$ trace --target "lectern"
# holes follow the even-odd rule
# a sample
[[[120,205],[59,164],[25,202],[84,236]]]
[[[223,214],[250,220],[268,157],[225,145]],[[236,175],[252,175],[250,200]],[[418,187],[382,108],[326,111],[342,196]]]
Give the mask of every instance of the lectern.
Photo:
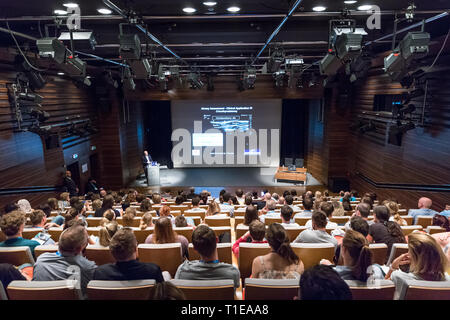
[[[159,186],[160,184],[160,171],[159,164],[155,165],[149,165],[151,164],[147,165],[147,181],[149,186]]]

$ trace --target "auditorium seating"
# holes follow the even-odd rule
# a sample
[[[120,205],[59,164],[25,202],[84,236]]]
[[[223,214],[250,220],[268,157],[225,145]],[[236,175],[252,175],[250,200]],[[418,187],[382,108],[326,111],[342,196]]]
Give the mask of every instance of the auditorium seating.
[[[353,300],[393,300],[395,289],[395,285],[392,281],[388,280],[377,280],[373,283],[369,283],[353,280],[344,280],[350,288],[352,294]]]
[[[406,243],[394,243],[392,246],[390,254],[387,262],[386,265],[390,265],[394,259],[395,260],[400,255],[408,252],[408,244]]]
[[[193,228],[191,227],[176,227],[172,229],[179,235],[186,237],[189,242],[192,242],[192,238]]]
[[[205,217],[206,212],[204,211],[195,211],[187,210],[182,214],[187,217],[199,217],[203,220]]]
[[[300,224],[298,225],[302,226],[306,225],[307,221],[311,220],[311,217],[294,217],[294,219],[295,223]]]
[[[78,300],[82,298],[81,290],[79,288],[78,280],[68,280],[46,281],[35,281],[15,280],[10,283],[7,288],[8,297],[11,300]]]
[[[294,297],[298,296],[299,288],[299,279],[261,279],[245,278],[245,300],[293,300]]]
[[[22,237],[25,239],[31,239],[35,237],[38,233],[42,232],[42,229],[40,228],[33,228],[31,229],[25,228],[22,233]]]
[[[86,221],[89,227],[98,227],[100,224],[101,219],[102,221],[102,217],[88,217],[87,216]]]
[[[282,219],[278,217],[267,217],[264,219],[264,223],[267,227],[268,226],[271,224],[276,223],[280,223],[280,224],[282,223]]]
[[[372,263],[374,264],[378,264],[382,265],[386,263],[387,257],[388,246],[386,244],[382,243],[377,243],[375,244],[370,244],[369,247],[370,252],[371,250],[372,256]]]
[[[315,265],[319,264],[320,260],[325,259],[332,261],[334,256],[335,246],[330,243],[290,243],[293,250],[302,261],[304,265],[305,270]]]
[[[183,292],[187,300],[234,300],[234,285],[233,280],[188,280],[174,279],[169,281]]]
[[[215,233],[217,237],[221,236],[222,234],[227,232],[231,234],[231,227],[211,227],[211,228]]]
[[[399,295],[399,300],[450,300],[450,281],[433,281],[411,280],[405,280],[406,286],[405,284],[406,289],[403,296],[403,292]]]
[[[427,227],[432,225],[433,216],[417,216],[416,219],[416,225],[419,225],[423,227],[423,229],[426,229]]]
[[[48,252],[49,252],[53,253],[58,251],[58,246],[56,245],[41,245],[36,247],[35,247],[34,251],[36,259],[42,254]]]
[[[29,247],[25,246],[19,246],[15,247],[0,247],[0,263],[9,263],[13,265],[18,266],[27,263],[34,265],[35,261],[32,255]]]
[[[420,231],[421,230],[424,228],[420,225],[409,225],[407,226],[401,226],[402,231],[404,235],[405,237],[416,230]]]
[[[160,267],[162,271],[167,271],[174,277],[178,267],[182,263],[181,248],[181,243],[172,243],[168,244],[138,244],[138,254],[140,262],[151,262],[156,264]]]
[[[350,219],[350,217],[348,216],[333,216],[328,220],[331,222],[337,223],[339,225],[345,225]]]
[[[254,258],[258,256],[264,255],[270,253],[271,249],[269,245],[265,243],[264,244],[254,243],[239,243],[239,251],[238,266],[240,273],[241,279],[244,281],[245,278],[249,278],[252,272],[252,266]]]
[[[299,227],[301,228],[287,228],[285,229],[290,241],[294,241],[302,231],[306,230],[306,227],[304,226]]]
[[[135,217],[133,220],[131,228],[132,227],[139,227],[141,221],[141,217]],[[117,217],[116,220],[118,224],[123,225],[123,218],[121,217]]]
[[[153,228],[149,228],[141,230],[142,229],[137,228],[133,228],[133,232],[136,238],[138,244],[146,243],[145,242],[148,236],[154,232],[154,228],[152,227]]]
[[[107,281],[91,280],[87,286],[87,295],[90,300],[150,300],[153,296],[153,289],[155,285],[155,280],[141,280],[119,281]]]
[[[235,231],[236,233],[236,239],[238,239],[244,235],[248,230],[249,232],[249,227],[244,225],[240,225],[242,226],[237,227]]]
[[[115,259],[113,257],[109,248],[110,247],[104,247],[96,245],[88,245],[85,250],[84,254],[88,260],[94,261],[98,266],[101,265],[111,263],[115,263]]]
[[[224,262],[227,263],[232,264],[232,244],[230,243],[218,243],[217,246],[218,258],[220,262]],[[192,243],[190,243],[189,246],[189,260],[200,260],[200,256],[199,254],[194,248]]]
[[[445,231],[447,230],[443,228],[438,226],[429,226],[426,228],[426,232],[430,234],[431,235],[437,233],[447,232]]]
[[[245,220],[243,216],[240,216],[236,217],[235,215],[234,222],[234,229],[236,230],[239,225],[244,223]]]
[[[53,227],[48,229],[48,232],[53,240],[56,242],[58,242],[61,234],[63,232],[63,228],[61,227]]]

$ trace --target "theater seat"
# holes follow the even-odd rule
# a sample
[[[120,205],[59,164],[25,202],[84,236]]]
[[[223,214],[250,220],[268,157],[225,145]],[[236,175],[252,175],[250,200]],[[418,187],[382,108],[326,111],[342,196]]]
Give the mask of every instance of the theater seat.
[[[138,245],[138,258],[140,262],[150,262],[154,263],[160,267],[162,271],[167,271],[174,277],[178,267],[182,263],[181,248],[181,243],[171,243],[169,244],[142,244]]]
[[[307,229],[305,226],[300,226],[302,227],[292,228],[285,228],[287,234],[290,240],[290,242],[293,242],[298,236],[301,232]]]
[[[227,232],[231,234],[231,227],[227,226],[229,227],[211,227],[212,231],[213,230],[217,237],[218,237]]]
[[[88,225],[88,227],[98,227],[100,225],[100,221],[104,218],[100,217],[88,217],[87,216],[86,221]]]
[[[399,299],[402,300],[450,300],[450,281],[434,281],[412,280],[405,280],[406,288],[405,292],[400,295]]]
[[[41,228],[25,228],[22,233],[22,237],[25,239],[32,239],[39,233],[43,231],[43,229]]]
[[[404,235],[405,237],[416,230],[420,231],[424,228],[422,226],[418,225],[410,225],[406,226],[401,226],[402,231]]]
[[[0,247],[0,263],[9,263],[13,265],[18,266],[27,263],[34,265],[35,261],[28,246],[20,246],[16,247]]]
[[[230,243],[218,243],[217,246],[218,258],[220,262],[224,262],[230,264],[232,264],[232,244]],[[189,260],[200,260],[200,256],[199,254],[194,248],[192,243],[190,243],[189,246]]]
[[[349,221],[351,217],[349,216],[333,216],[328,220],[331,222],[337,223],[339,225],[344,225]]]
[[[290,243],[293,250],[299,257],[302,261],[304,265],[305,270],[313,266],[318,265],[321,259],[326,259],[333,262],[335,247],[332,243]]]
[[[35,247],[34,251],[36,259],[42,254],[48,252],[53,253],[58,251],[58,245],[40,245],[36,247]]]
[[[394,243],[392,246],[390,254],[388,260],[386,264],[387,265],[389,266],[392,262],[394,260],[402,254],[407,253],[408,253],[408,244],[406,243]]]
[[[193,227],[176,227],[172,229],[179,235],[186,237],[190,244],[192,241],[192,239]]]
[[[224,280],[188,280],[175,279],[168,281],[170,282],[181,290],[185,295],[187,300],[234,300],[234,283],[232,279]]]
[[[372,256],[372,264],[377,264],[384,265],[387,259],[388,250],[388,246],[386,244],[382,243],[377,243],[373,244],[370,244],[369,247],[370,252],[371,250]]]
[[[264,220],[264,224],[267,226],[274,223],[278,223],[281,224],[282,222],[282,221],[281,217],[266,217]]]
[[[151,300],[153,296],[153,291],[156,281],[148,279],[146,280],[115,281],[105,281],[93,280],[88,283],[87,288],[87,295],[89,300]]]
[[[234,228],[236,232],[238,226],[241,224],[243,224],[245,220],[243,216],[235,216],[234,219]]]
[[[261,279],[245,278],[245,300],[293,300],[294,296],[298,296],[299,288],[299,279]]]
[[[299,224],[301,226],[305,226],[307,222],[307,221],[311,220],[311,217],[295,217],[294,219],[295,223]]]
[[[141,217],[136,217],[133,219],[132,226],[133,227],[139,227],[141,221]],[[117,217],[116,219],[117,223],[123,226],[123,218],[121,217]]]
[[[204,211],[195,211],[187,210],[182,214],[186,217],[194,217],[198,216],[202,219],[206,218],[205,217],[206,212]]]
[[[85,250],[84,254],[87,259],[91,261],[93,261],[99,266],[105,264],[111,263],[115,263],[115,260],[110,251],[109,247],[104,247],[96,245],[88,245]]]
[[[222,218],[217,218],[209,216],[205,217],[205,222],[208,226],[213,227],[226,227],[231,226],[231,219],[230,217]]]
[[[441,233],[446,232],[446,229],[443,228],[439,226],[429,226],[426,228],[426,232],[430,234],[431,235],[437,233]]]
[[[406,221],[407,223],[407,225],[413,225],[413,223],[414,217],[406,215],[401,215],[400,217]]]
[[[7,288],[7,292],[10,300],[79,300],[83,297],[79,288],[79,284],[77,280],[68,280],[46,281],[35,281],[17,280],[11,282]]]
[[[249,227],[244,225],[240,225],[242,226],[237,227],[235,231],[236,231],[236,240],[243,236],[245,233],[249,231]]]
[[[388,280],[378,280],[376,283],[372,284],[354,280],[344,280],[350,288],[354,300],[393,300],[395,289],[395,285],[392,281]]]
[[[432,221],[433,221],[433,217],[431,216],[422,216],[418,215],[420,216],[416,216],[416,225],[420,225],[421,226],[425,229],[433,224]]]
[[[261,244],[259,243],[239,243],[239,252],[238,263],[241,279],[243,280],[250,277],[252,272],[252,266],[254,258],[259,256],[268,254],[271,250],[270,246],[266,243]]]
[[[56,242],[58,242],[61,234],[63,232],[63,228],[61,227],[53,227],[48,229],[48,232],[53,240]]]

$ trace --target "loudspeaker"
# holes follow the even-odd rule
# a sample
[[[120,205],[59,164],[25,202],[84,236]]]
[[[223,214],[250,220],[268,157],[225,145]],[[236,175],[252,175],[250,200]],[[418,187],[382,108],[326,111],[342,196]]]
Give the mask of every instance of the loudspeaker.
[[[350,183],[347,178],[333,177],[335,178],[329,178],[328,182],[328,186],[330,190],[334,193],[337,193],[341,191],[341,190],[345,191],[349,191],[350,189]]]

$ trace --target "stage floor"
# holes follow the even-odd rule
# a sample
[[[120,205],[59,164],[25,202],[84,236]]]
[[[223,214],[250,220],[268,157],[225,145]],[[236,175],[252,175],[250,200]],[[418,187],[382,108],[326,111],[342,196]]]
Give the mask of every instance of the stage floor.
[[[303,186],[302,182],[298,184],[282,182],[275,182],[274,177],[277,168],[183,168],[179,169],[160,169],[160,187],[235,187],[258,186],[270,186],[274,187],[293,186]],[[306,186],[318,186],[322,184],[308,172]],[[146,187],[147,185],[143,176],[134,182],[130,187]]]

